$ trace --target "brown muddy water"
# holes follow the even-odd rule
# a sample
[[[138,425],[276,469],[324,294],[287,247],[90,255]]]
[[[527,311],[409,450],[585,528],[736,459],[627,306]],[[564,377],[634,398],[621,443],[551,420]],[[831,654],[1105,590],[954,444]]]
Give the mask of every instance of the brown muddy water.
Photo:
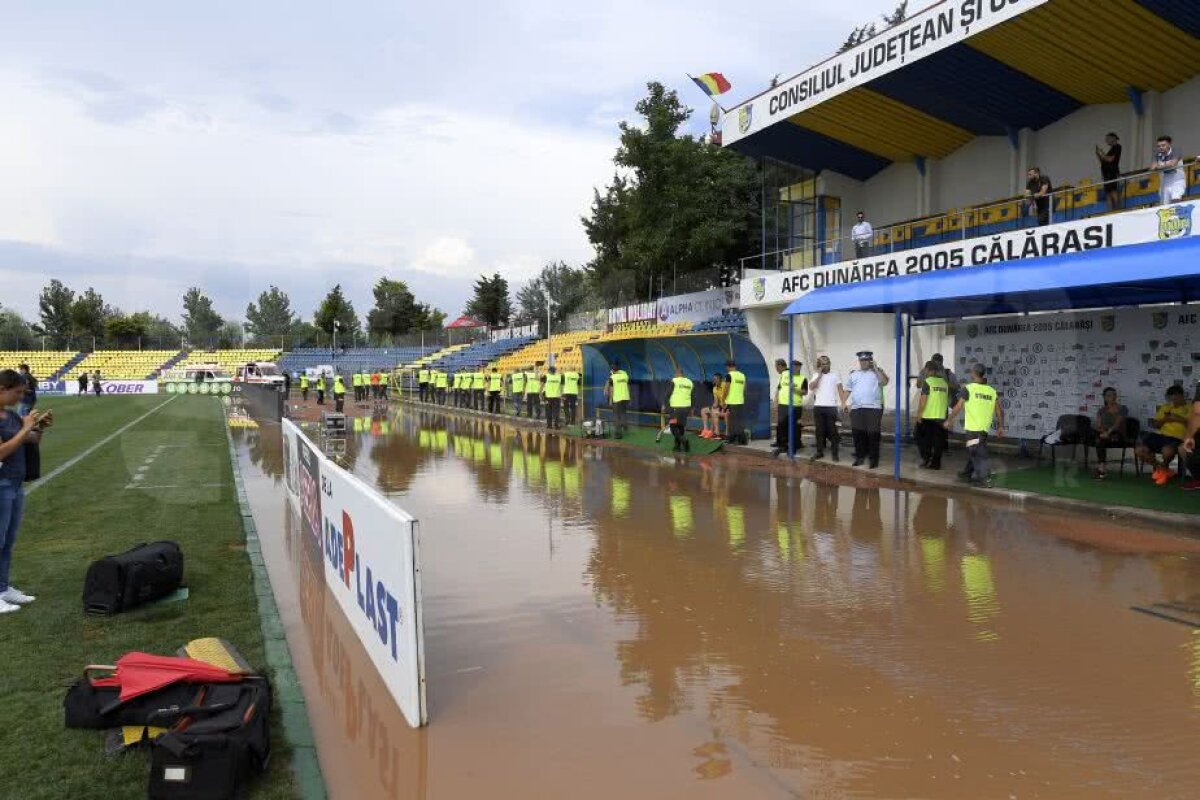
[[[765,473],[721,456],[679,461],[451,416],[405,410],[347,438],[342,463],[420,519],[429,728],[408,729],[323,583],[319,554],[306,552],[284,499],[278,438],[273,429],[236,432],[249,491],[332,798],[1178,798],[1200,797],[1200,629],[1135,613],[1128,607],[1161,602],[1200,607],[1200,542],[1094,519],[1051,516],[932,494],[840,486],[823,479]]]

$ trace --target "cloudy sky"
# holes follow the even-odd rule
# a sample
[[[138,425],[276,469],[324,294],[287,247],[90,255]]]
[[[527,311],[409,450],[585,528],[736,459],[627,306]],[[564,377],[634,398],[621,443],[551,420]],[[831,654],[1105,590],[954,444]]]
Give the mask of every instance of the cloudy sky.
[[[499,271],[517,286],[551,259],[584,264],[591,252],[579,223],[597,186],[609,179],[619,120],[628,117],[647,80],[662,80],[698,109],[695,130],[706,124],[706,105],[684,74],[719,69],[733,82],[730,103],[762,90],[774,73],[792,74],[831,54],[850,27],[896,5],[893,0],[854,3],[615,0],[592,4],[552,2],[450,3],[276,1],[0,2],[0,303],[34,318],[39,288],[55,276],[78,290],[92,285],[125,311],[149,310],[178,318],[183,290],[197,284],[213,295],[219,311],[233,319],[270,283],[284,288],[305,317],[333,283],[343,283],[361,315],[371,306],[370,286],[382,275],[406,280],[419,297],[457,316],[477,275]]]

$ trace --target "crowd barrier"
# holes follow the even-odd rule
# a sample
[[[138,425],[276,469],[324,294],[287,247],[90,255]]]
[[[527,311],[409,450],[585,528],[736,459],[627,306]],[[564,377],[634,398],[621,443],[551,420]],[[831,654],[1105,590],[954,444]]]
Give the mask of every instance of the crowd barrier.
[[[286,490],[290,501],[299,505],[302,535],[311,537],[321,551],[326,583],[397,706],[413,728],[427,724],[423,635],[417,521],[322,454],[319,448],[290,420],[282,419],[282,430]]]

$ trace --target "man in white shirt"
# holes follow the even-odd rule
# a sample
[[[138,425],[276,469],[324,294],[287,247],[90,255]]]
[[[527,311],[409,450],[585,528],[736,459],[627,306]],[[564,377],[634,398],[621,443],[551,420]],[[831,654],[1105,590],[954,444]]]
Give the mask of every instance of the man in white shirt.
[[[1181,201],[1186,190],[1186,180],[1183,167],[1183,159],[1174,152],[1172,137],[1163,135],[1156,140],[1154,159],[1150,166],[1151,170],[1161,171],[1161,183],[1160,198],[1163,205]]]
[[[840,376],[831,370],[831,362],[827,356],[820,356],[816,361],[817,371],[809,381],[809,392],[814,398],[814,418],[816,442],[816,452],[809,460],[813,461],[823,458],[827,440],[829,444],[833,461],[838,462],[839,438],[837,428],[839,409],[844,407],[848,394],[842,384]]]
[[[869,256],[873,237],[873,228],[871,224],[865,220],[865,215],[863,211],[858,211],[856,216],[857,222],[852,228],[852,238],[854,245],[856,260]]]

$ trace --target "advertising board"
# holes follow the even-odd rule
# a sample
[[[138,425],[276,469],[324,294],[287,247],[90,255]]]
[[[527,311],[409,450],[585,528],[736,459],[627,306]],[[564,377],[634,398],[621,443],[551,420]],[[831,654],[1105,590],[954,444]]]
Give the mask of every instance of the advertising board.
[[[290,496],[300,504],[302,530],[316,541],[322,554],[327,585],[393,699],[413,728],[427,723],[417,528],[417,521],[323,455],[292,421],[282,420],[284,442],[285,482]]]

